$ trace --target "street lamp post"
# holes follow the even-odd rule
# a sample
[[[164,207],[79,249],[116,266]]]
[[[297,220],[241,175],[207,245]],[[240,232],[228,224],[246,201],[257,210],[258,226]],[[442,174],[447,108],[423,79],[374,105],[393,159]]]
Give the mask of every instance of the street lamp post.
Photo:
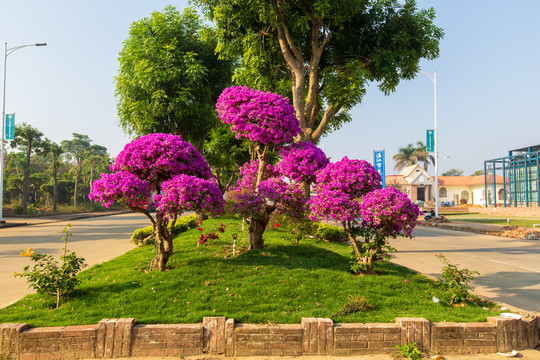
[[[7,47],[7,41],[5,44],[4,68],[3,97],[3,106],[2,117],[1,134],[2,142],[1,140],[0,169],[0,223],[6,222],[3,219],[3,192],[4,170],[4,160],[5,126],[5,119],[6,81],[7,57],[12,53],[17,50],[27,47],[34,46],[46,46],[46,43],[40,43],[23,45],[10,48]]]
[[[433,82],[434,86],[434,149],[435,157],[434,155],[435,163],[434,165],[435,169],[435,192],[434,196],[435,200],[435,211],[437,218],[439,215],[439,202],[438,179],[438,143],[437,120],[437,83],[436,70],[433,75],[422,71],[418,72],[422,74],[429,78]]]

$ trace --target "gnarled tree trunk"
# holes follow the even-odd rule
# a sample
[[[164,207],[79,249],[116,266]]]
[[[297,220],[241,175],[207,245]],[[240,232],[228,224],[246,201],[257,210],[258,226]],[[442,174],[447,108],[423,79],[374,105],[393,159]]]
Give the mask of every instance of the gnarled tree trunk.
[[[263,216],[262,220],[260,217],[255,218],[251,218],[249,222],[248,236],[249,242],[249,250],[262,249],[264,248],[263,234],[267,225],[269,220],[269,216]]]
[[[348,223],[344,223],[344,227],[348,234],[349,240],[354,250],[359,266],[360,264],[364,270],[359,273],[366,275],[374,275],[374,267],[377,257],[380,252],[380,248],[372,248],[366,251],[368,253],[363,253],[361,252],[356,239],[352,232],[351,224],[347,222]]]

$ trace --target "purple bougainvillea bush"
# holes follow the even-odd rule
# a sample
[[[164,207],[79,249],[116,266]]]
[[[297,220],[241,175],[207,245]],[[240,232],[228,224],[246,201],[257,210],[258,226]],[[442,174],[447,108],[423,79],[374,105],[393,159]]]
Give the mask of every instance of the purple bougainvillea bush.
[[[223,212],[224,200],[207,163],[197,150],[190,144],[177,135],[157,133],[143,136],[128,143],[120,153],[111,167],[113,174],[102,174],[100,179],[95,181],[89,196],[91,200],[98,202],[107,207],[116,202],[126,205],[132,210],[145,214],[153,224],[156,234],[156,255],[152,261],[151,268],[163,271],[168,260],[173,253],[172,226],[184,211],[191,210],[201,213],[208,213],[214,216]],[[154,218],[147,207],[151,191],[155,194],[156,213]]]
[[[274,93],[255,90],[245,87],[237,86],[225,89],[220,96],[216,105],[219,117],[225,123],[230,125],[237,138],[246,138],[252,142],[264,144],[272,144],[276,145],[289,142],[294,137],[301,132],[298,121],[296,118],[294,108],[290,103],[288,99]]]
[[[393,188],[381,189],[381,177],[373,166],[364,160],[352,160],[345,157],[341,161],[330,164],[316,173],[316,182],[314,188],[317,194],[308,203],[312,212],[310,217],[314,220],[323,219],[341,223],[348,234],[354,253],[351,269],[356,273],[373,274],[375,262],[381,258],[381,254],[388,254],[393,250],[386,240],[400,236],[411,237],[412,230],[416,224],[419,212],[418,207],[410,202],[406,195]]]
[[[231,189],[230,193],[234,195],[236,204],[231,208],[246,217],[249,223],[249,249],[260,249],[264,247],[263,235],[270,216],[276,209],[297,216],[305,207],[305,198],[301,195],[302,191],[298,185],[284,182],[280,171],[269,163],[267,155],[278,147],[292,142],[295,136],[299,135],[301,131],[294,109],[289,100],[277,94],[250,89],[246,87],[231,87],[224,90],[220,96],[216,105],[218,114],[223,123],[230,125],[237,138],[245,138],[251,142],[257,159],[242,166],[240,177],[236,187]]]

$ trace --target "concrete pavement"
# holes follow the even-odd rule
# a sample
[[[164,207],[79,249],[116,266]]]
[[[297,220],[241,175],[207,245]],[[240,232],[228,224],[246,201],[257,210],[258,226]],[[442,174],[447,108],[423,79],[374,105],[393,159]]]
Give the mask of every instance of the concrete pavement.
[[[19,256],[20,252],[27,248],[33,248],[35,252],[51,254],[59,257],[61,248],[63,244],[60,240],[63,236],[62,231],[68,223],[73,223],[70,231],[73,235],[69,240],[68,248],[84,258],[89,266],[113,259],[134,247],[130,240],[130,236],[135,229],[147,226],[151,223],[144,215],[136,213],[117,213],[113,216],[88,217],[83,219],[75,219],[64,215],[54,218],[32,218],[33,225],[29,226],[9,227],[0,229],[0,290],[0,308],[4,307],[26,295],[33,292],[27,285],[25,279],[13,277],[14,272],[21,272],[26,265],[32,265],[30,259]]]
[[[391,244],[398,250],[393,256],[392,262],[399,264],[434,278],[440,275],[443,264],[434,256],[439,253],[443,253],[453,264],[459,264],[459,268],[466,268],[479,271],[472,284],[477,295],[524,310],[540,313],[540,240],[527,240],[485,235],[459,231],[419,226],[414,231],[415,239],[400,238],[391,240]]]

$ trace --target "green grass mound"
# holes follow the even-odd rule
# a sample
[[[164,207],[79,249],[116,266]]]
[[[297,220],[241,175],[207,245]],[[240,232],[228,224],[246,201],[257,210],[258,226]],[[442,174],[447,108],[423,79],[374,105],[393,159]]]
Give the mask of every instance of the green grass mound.
[[[292,235],[278,227],[265,232],[265,250],[253,252],[247,251],[247,228],[241,230],[241,219],[221,218],[202,223],[203,232],[192,228],[175,237],[175,253],[169,261],[169,270],[162,272],[148,272],[148,265],[155,254],[152,246],[138,247],[115,259],[93,267],[81,273],[82,285],[57,309],[53,311],[54,300],[39,294],[30,295],[13,305],[0,310],[0,323],[28,323],[32,326],[48,326],[98,323],[101,319],[134,317],[138,323],[200,323],[205,316],[224,316],[246,323],[300,323],[302,317],[327,317],[341,313],[331,318],[337,322],[394,322],[396,317],[423,317],[433,321],[485,321],[487,316],[497,315],[496,309],[488,303],[473,302],[461,307],[450,307],[448,296],[436,287],[435,283],[424,276],[388,262],[376,264],[376,276],[355,276],[348,269],[351,246],[340,243],[331,243],[311,238],[304,238],[295,246],[284,240]],[[359,296],[365,297],[365,311],[340,312],[351,300]],[[219,238],[197,247],[200,234],[216,232]],[[233,257],[232,236],[238,234],[236,253]],[[225,233],[219,232],[220,223],[225,224]],[[441,299],[439,303],[432,302],[433,295]]]

